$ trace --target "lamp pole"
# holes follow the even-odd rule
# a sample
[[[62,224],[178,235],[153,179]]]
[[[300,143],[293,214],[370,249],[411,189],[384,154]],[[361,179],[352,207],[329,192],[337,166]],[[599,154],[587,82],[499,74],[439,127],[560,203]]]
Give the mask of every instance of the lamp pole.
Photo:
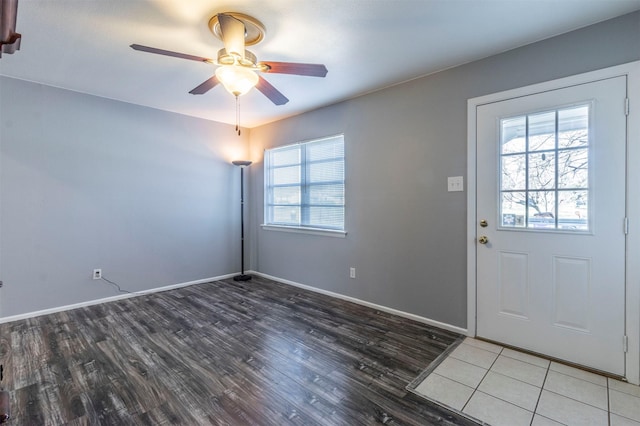
[[[245,274],[244,265],[244,181],[243,172],[245,168],[253,163],[250,161],[244,161],[238,160],[231,163],[240,168],[241,178],[241,195],[240,199],[241,211],[241,274],[233,277],[234,281],[247,281],[252,279],[251,275]]]

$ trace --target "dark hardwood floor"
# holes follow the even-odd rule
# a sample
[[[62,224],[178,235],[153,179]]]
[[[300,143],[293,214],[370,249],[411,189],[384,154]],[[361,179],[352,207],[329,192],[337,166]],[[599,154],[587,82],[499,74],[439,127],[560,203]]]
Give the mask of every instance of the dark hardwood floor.
[[[459,336],[453,333],[337,299],[255,277],[252,281],[240,283],[229,280],[202,284],[0,325],[0,354],[5,367],[4,387],[11,391],[12,425],[80,425],[87,424],[122,425],[203,424],[226,425],[469,425],[476,424],[408,393],[404,387]]]

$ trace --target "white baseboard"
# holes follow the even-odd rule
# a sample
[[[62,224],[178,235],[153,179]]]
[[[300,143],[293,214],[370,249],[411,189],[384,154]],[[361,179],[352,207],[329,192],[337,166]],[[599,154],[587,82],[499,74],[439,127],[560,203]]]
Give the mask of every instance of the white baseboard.
[[[358,304],[406,318],[422,323],[460,334],[467,335],[467,329],[445,323],[420,316],[363,300],[310,286],[258,272],[254,271],[249,271],[248,273],[256,275],[286,284],[329,296]]]
[[[238,274],[237,273],[191,281],[155,288],[119,295],[68,305],[42,310],[0,318],[0,324],[60,312],[94,305],[109,302],[130,298],[153,293],[161,292],[193,285],[230,278]]]
[[[180,288],[203,283],[231,278],[239,273],[233,273],[224,275],[176,284],[120,295],[42,310],[0,318],[0,324],[31,318],[104,303]],[[254,271],[246,271],[247,274],[253,274],[289,285],[322,294],[368,307],[406,318],[422,323],[457,333],[467,335],[466,329],[406,312],[373,303],[352,297],[306,285],[289,280]]]

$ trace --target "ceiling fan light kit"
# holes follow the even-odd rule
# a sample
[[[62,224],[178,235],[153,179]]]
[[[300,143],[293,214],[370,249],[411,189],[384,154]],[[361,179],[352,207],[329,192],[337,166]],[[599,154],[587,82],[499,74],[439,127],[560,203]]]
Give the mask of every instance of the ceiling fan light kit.
[[[237,97],[245,94],[254,87],[255,87],[259,80],[259,78],[257,74],[249,68],[238,65],[222,65],[216,69],[215,74],[217,78],[223,85],[227,91]]]

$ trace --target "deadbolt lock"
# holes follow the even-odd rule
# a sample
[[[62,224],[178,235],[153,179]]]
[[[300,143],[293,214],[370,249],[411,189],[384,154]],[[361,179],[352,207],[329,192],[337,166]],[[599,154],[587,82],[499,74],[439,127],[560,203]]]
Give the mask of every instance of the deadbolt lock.
[[[483,219],[481,220],[480,221],[480,226],[483,227],[483,228],[488,226],[488,224],[487,220]]]

